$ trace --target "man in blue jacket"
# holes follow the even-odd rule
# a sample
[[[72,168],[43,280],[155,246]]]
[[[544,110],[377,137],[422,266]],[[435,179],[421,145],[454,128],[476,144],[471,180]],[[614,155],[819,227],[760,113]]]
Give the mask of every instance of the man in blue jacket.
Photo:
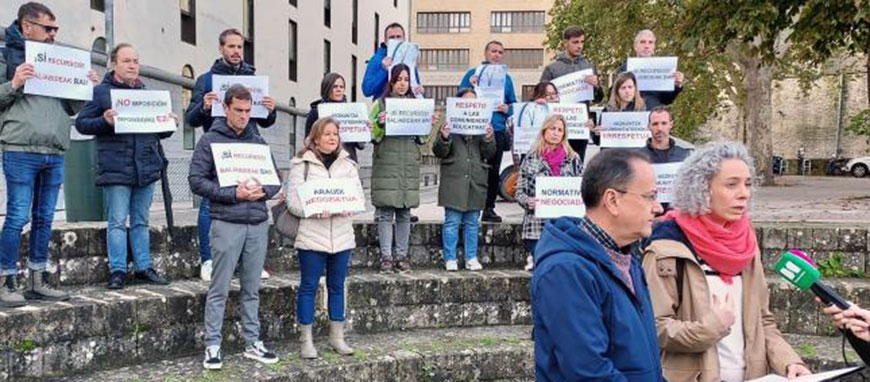
[[[513,112],[513,104],[517,102],[515,90],[511,76],[506,73],[504,95],[504,99],[493,114],[491,124],[495,134],[497,149],[497,155],[489,160],[490,168],[488,172],[486,204],[482,216],[482,220],[497,223],[502,221],[501,217],[496,214],[494,208],[500,185],[500,170],[503,152],[508,150],[510,146],[507,135],[506,122]],[[481,65],[481,72],[485,71],[488,65],[500,65],[505,52],[503,44],[498,41],[492,40],[485,47],[485,60]],[[475,86],[481,73],[477,73],[477,68],[472,68],[465,75],[460,84],[460,89]]]
[[[385,90],[389,79],[389,70],[392,63],[392,57],[387,56],[387,48],[389,40],[405,40],[405,31],[401,24],[397,23],[391,23],[385,29],[385,40],[379,46],[372,57],[368,60],[362,86],[363,94],[375,101],[385,94]],[[421,86],[417,86],[416,88],[412,89],[415,95],[423,94],[425,89]],[[418,72],[415,77],[420,78]],[[417,73],[417,67],[413,68]]]
[[[642,151],[627,149],[611,149],[597,154],[586,167],[582,182],[582,197],[587,209],[585,218],[560,218],[547,224],[540,238],[531,286],[532,307],[535,338],[535,368],[537,381],[663,382],[654,316],[643,271],[638,256],[637,246],[638,240],[651,234],[653,217],[663,209],[657,201],[655,177],[649,160]]]
[[[231,28],[223,31],[219,36],[219,50],[222,57],[217,59],[210,70],[197,78],[190,103],[186,111],[185,120],[192,127],[202,127],[204,133],[209,131],[214,121],[211,112],[212,105],[218,98],[217,94],[212,87],[212,78],[213,74],[222,75],[247,76],[255,74],[255,68],[243,61],[243,53],[244,41],[242,33],[236,29]],[[209,200],[202,198],[200,206],[198,219],[199,241],[199,248],[201,260],[201,267],[200,276],[205,281],[210,281],[212,268],[211,248],[208,233],[211,225]],[[252,127],[254,133],[260,135],[256,125],[265,128],[272,126],[276,121],[275,100],[267,95],[263,100],[263,104],[270,112],[266,119],[250,118],[248,125]],[[263,277],[269,277],[264,271]]]

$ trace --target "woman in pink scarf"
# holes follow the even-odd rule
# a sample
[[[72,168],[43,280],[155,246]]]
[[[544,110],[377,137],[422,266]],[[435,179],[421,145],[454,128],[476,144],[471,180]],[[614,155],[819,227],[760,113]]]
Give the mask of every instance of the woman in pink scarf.
[[[772,373],[792,378],[811,373],[798,355],[782,338],[769,307],[768,290],[755,234],[748,213],[754,173],[753,162],[745,147],[737,142],[707,144],[684,161],[673,187],[672,210],[654,229],[645,253],[643,264],[655,315],[665,377],[670,381],[732,382],[753,379]]]

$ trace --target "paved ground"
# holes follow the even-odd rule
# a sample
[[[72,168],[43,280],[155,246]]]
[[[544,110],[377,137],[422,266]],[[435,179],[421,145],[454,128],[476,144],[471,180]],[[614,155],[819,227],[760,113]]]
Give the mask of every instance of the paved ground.
[[[752,213],[754,221],[763,222],[806,222],[829,223],[870,223],[870,178],[836,177],[809,177],[787,176],[778,178],[775,186],[759,188],[755,194]],[[443,209],[437,206],[437,186],[425,188],[422,192],[420,207],[411,211],[423,221],[443,221]],[[174,204],[175,225],[195,225],[197,212],[188,201]],[[522,211],[516,203],[498,202],[496,211],[508,222],[520,222],[522,218]],[[165,224],[165,215],[162,203],[154,203],[152,215],[152,224]],[[59,211],[56,217],[56,226],[67,226],[71,224],[78,226],[96,225],[101,226],[106,223],[67,223],[63,212]],[[372,213],[371,209],[357,218],[361,221],[372,221]]]

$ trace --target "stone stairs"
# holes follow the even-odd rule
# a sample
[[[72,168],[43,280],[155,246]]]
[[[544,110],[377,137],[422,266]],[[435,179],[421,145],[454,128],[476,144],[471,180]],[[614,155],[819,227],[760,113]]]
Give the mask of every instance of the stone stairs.
[[[414,271],[407,274],[380,275],[374,271],[379,254],[374,224],[357,223],[357,245],[347,283],[347,311],[349,343],[360,351],[347,358],[326,350],[325,285],[321,285],[317,298],[316,332],[321,358],[315,362],[298,359],[298,328],[295,322],[295,298],[299,278],[292,249],[272,234],[266,265],[274,275],[261,283],[260,300],[261,338],[283,358],[279,365],[262,365],[242,359],[236,310],[237,280],[230,294],[224,331],[225,366],[221,372],[204,372],[201,367],[204,301],[208,285],[198,279],[196,227],[179,227],[171,239],[161,227],[151,229],[154,266],[174,279],[169,286],[132,285],[121,291],[105,290],[105,228],[72,228],[55,231],[52,241],[52,258],[59,261],[59,271],[54,275],[74,296],[68,303],[37,303],[16,309],[0,309],[0,379],[9,380],[200,381],[344,381],[534,380],[533,345],[530,339],[529,273],[521,270],[525,260],[517,224],[482,224],[479,256],[486,270],[479,272],[443,272],[440,259],[440,224],[413,224],[410,253]],[[844,296],[860,305],[870,307],[870,281],[864,277],[868,241],[866,227],[834,227],[759,225],[758,232],[765,264],[773,264],[782,250],[798,245],[820,259],[842,257],[840,274],[858,277],[829,280]],[[813,367],[822,370],[843,366],[840,341],[808,293],[798,291],[772,275],[768,278],[772,310],[782,331]]]

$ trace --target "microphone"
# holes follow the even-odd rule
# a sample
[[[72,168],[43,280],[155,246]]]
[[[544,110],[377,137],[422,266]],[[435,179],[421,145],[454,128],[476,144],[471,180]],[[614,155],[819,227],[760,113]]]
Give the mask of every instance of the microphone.
[[[850,304],[844,299],[831,287],[820,280],[821,273],[815,267],[811,259],[801,251],[797,250],[791,250],[782,254],[781,258],[776,265],[776,272],[784,279],[802,291],[811,290],[821,301],[827,305],[835,305],[844,311],[849,308]]]

